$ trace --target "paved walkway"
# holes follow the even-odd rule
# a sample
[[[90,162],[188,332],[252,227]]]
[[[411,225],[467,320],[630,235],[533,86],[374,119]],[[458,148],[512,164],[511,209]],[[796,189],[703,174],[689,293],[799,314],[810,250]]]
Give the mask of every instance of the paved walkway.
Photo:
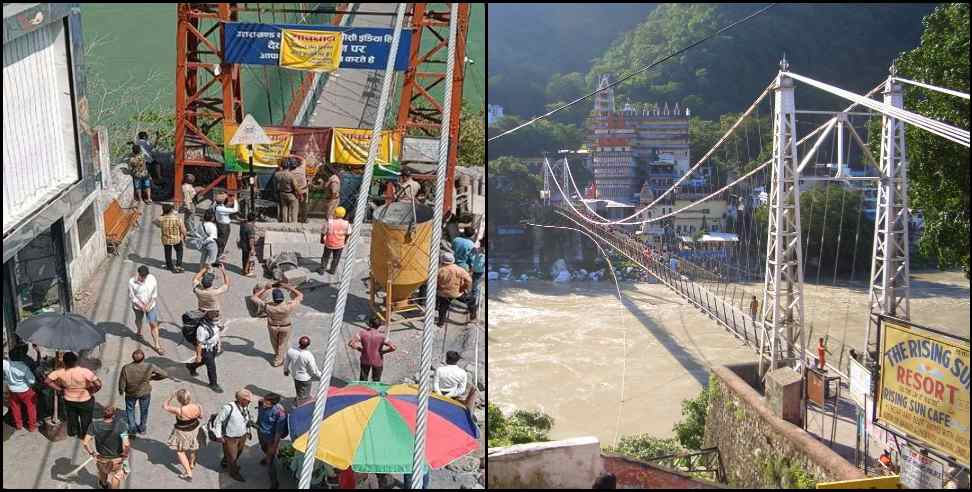
[[[130,361],[131,352],[140,346],[146,353],[146,359],[168,371],[172,379],[154,383],[147,437],[133,441],[131,469],[125,488],[201,489],[210,488],[236,489],[240,488],[263,489],[270,485],[265,469],[257,463],[263,455],[252,441],[240,460],[246,483],[238,483],[220,471],[221,450],[212,443],[201,450],[192,484],[178,478],[181,468],[174,453],[165,445],[174,419],[161,409],[163,401],[178,388],[188,388],[207,414],[232,398],[235,391],[247,387],[256,397],[274,391],[284,396],[289,406],[295,393],[290,378],[283,377],[281,369],[269,366],[272,355],[264,319],[249,318],[244,301],[256,283],[267,280],[240,276],[240,254],[235,245],[239,227],[234,223],[228,246],[230,288],[223,300],[224,316],[229,320],[223,336],[225,351],[217,360],[219,381],[225,392],[219,395],[208,389],[204,367],[199,370],[200,377],[191,377],[182,364],[195,356],[178,329],[182,312],[195,307],[196,300],[191,291],[191,279],[198,267],[199,253],[187,249],[184,274],[173,274],[165,270],[158,229],[150,223],[161,214],[158,204],[147,210],[139,228],[130,232],[119,256],[107,259],[86,289],[91,293],[78,301],[78,311],[92,318],[108,334],[106,343],[94,350],[84,365],[93,369],[104,382],[104,387],[96,396],[97,404],[125,408],[117,386],[120,367]],[[16,432],[3,425],[3,488],[97,488],[96,468],[92,462],[72,482],[56,479],[88,458],[78,440],[70,438],[53,444],[38,433]],[[161,343],[167,354],[161,357],[135,335],[133,314],[127,296],[127,282],[141,263],[147,265],[160,282]],[[354,265],[354,276],[334,371],[335,383],[355,379],[358,369],[356,354],[345,345],[369,312],[365,279],[368,274],[368,260],[360,254]],[[292,342],[304,334],[312,338],[311,350],[322,360],[337,290],[335,285],[328,284],[305,292],[304,304],[296,313]],[[400,350],[387,356],[384,382],[399,382],[417,373],[421,331],[406,325],[393,328],[391,337]],[[482,325],[450,324],[446,348],[462,352],[465,362],[472,364],[478,341],[480,380],[485,381],[485,333]],[[432,486],[458,487],[457,474],[444,470],[432,473]],[[336,283],[336,277],[313,274],[312,279],[327,283]],[[465,320],[465,313],[450,313],[457,324]],[[316,270],[318,259],[308,260],[307,267]],[[440,332],[435,339],[437,351],[443,346]],[[359,248],[370,250],[366,241]]]

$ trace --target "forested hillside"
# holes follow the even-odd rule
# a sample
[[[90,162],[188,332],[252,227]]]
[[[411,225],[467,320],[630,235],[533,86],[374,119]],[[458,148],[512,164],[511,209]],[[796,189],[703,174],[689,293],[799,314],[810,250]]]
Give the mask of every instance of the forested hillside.
[[[703,118],[714,119],[725,113],[741,111],[758,95],[777,71],[779,58],[785,53],[793,71],[858,92],[865,92],[886,76],[889,65],[896,56],[918,44],[922,30],[922,17],[934,10],[935,4],[897,4],[859,5],[780,4],[760,16],[673,59],[623,84],[617,91],[621,100],[678,102]],[[582,6],[590,11],[579,15],[563,8],[531,12],[532,6],[506,6],[489,8],[489,101],[501,105],[508,114],[530,117],[559,102],[566,101],[593,89],[597,76],[603,73],[625,73],[633,71],[760,8],[763,4],[679,4],[651,6],[613,5]],[[800,88],[796,94],[801,107],[836,108],[841,102],[814,89]],[[591,105],[587,104],[559,115],[560,122],[581,124]],[[613,38],[608,47],[603,43],[607,35]],[[492,35],[501,28],[503,35]]]

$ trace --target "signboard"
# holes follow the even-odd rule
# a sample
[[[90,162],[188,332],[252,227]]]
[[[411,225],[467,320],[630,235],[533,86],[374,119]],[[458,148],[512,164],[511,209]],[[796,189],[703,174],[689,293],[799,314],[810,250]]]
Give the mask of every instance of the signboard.
[[[503,226],[498,226],[497,229],[497,234],[502,236],[503,235],[521,235],[525,234],[524,228],[520,227],[513,226],[509,227]]]
[[[393,28],[352,28],[333,26],[322,26],[225,22],[224,27],[224,59],[226,63],[243,64],[280,65],[280,55],[282,44],[282,31],[290,30],[343,33],[341,43],[339,68],[384,70],[386,66],[393,37]],[[407,69],[411,42],[411,32],[402,30],[394,70],[403,71]]]
[[[878,477],[855,480],[832,482],[816,483],[816,489],[898,489],[903,488],[899,482],[899,475],[892,475],[894,476]]]
[[[906,322],[882,316],[879,328],[880,366],[879,387],[876,397],[875,422],[922,444],[969,467],[970,447],[969,418],[970,392],[970,361],[968,341],[916,326]]]
[[[331,128],[265,127],[264,131],[270,143],[254,145],[254,171],[267,173],[275,170],[282,158],[291,155],[302,157],[307,167],[306,171],[309,179],[316,173],[317,167],[328,160],[331,135]],[[248,171],[249,150],[246,145],[231,145],[240,130],[233,124],[225,124],[224,129],[225,135],[230,138],[229,143],[224,148],[224,155],[225,170],[230,172]]]
[[[432,138],[410,137],[405,137],[403,142],[402,153],[402,162],[416,162],[437,163],[439,155],[439,139]]]
[[[281,33],[280,54],[280,67],[318,72],[330,72],[337,69],[341,60],[342,32],[287,29],[283,29]]]
[[[239,127],[235,129],[233,136],[228,143],[231,145],[264,144],[271,144],[272,142],[263,129],[255,120],[251,114],[247,114]]]
[[[869,397],[871,385],[871,376],[869,371],[860,363],[855,358],[849,358],[849,388],[851,399],[861,408],[865,408],[865,397]]]
[[[338,164],[355,165],[366,165],[371,143],[372,130],[362,129],[334,128],[331,144],[331,162]],[[387,165],[398,161],[398,152],[401,133],[394,130],[384,130],[381,136],[376,164]]]
[[[806,373],[807,375],[807,396],[810,401],[821,407],[825,407],[825,390],[824,392],[825,382],[824,375],[812,369],[808,369]]]
[[[942,463],[920,453],[910,447],[902,446],[900,457],[900,482],[908,489],[942,489],[944,480],[944,468]]]

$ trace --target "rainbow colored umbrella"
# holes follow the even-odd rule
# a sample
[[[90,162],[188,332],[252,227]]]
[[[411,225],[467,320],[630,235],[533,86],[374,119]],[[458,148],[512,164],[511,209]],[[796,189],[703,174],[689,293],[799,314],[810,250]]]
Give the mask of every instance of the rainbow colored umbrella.
[[[329,387],[326,411],[321,427],[316,457],[338,469],[352,468],[357,473],[411,473],[418,400],[418,385],[396,385],[368,382],[353,382],[342,388]],[[426,444],[426,459],[432,469],[438,469],[476,450],[479,445],[478,429],[465,406],[456,401],[433,393],[429,398],[428,433]],[[314,406],[313,401],[293,409],[288,419],[293,446],[297,451],[306,452]]]

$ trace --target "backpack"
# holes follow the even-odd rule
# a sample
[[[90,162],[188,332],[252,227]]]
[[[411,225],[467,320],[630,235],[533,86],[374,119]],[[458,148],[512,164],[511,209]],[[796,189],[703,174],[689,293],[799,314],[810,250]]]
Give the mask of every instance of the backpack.
[[[477,273],[481,273],[485,272],[486,260],[486,255],[481,252],[475,252],[471,254],[470,263],[471,268],[472,272]]]
[[[214,432],[216,425],[216,420],[218,416],[218,411],[210,416],[208,421],[207,428],[207,436],[210,441],[214,441],[218,438]],[[227,427],[229,419],[232,413],[232,407],[237,407],[235,403],[230,403],[226,405],[231,406],[231,410],[227,417],[223,422],[221,428],[221,435],[225,437]]]
[[[208,235],[203,227],[203,223],[195,216],[190,216],[186,221],[186,228],[187,232],[185,242],[186,246],[191,249],[201,251],[205,250],[205,246],[208,241]]]
[[[195,347],[197,343],[197,336],[196,338],[197,329],[205,315],[204,312],[197,310],[190,310],[182,315],[182,333],[185,340],[193,347]]]

